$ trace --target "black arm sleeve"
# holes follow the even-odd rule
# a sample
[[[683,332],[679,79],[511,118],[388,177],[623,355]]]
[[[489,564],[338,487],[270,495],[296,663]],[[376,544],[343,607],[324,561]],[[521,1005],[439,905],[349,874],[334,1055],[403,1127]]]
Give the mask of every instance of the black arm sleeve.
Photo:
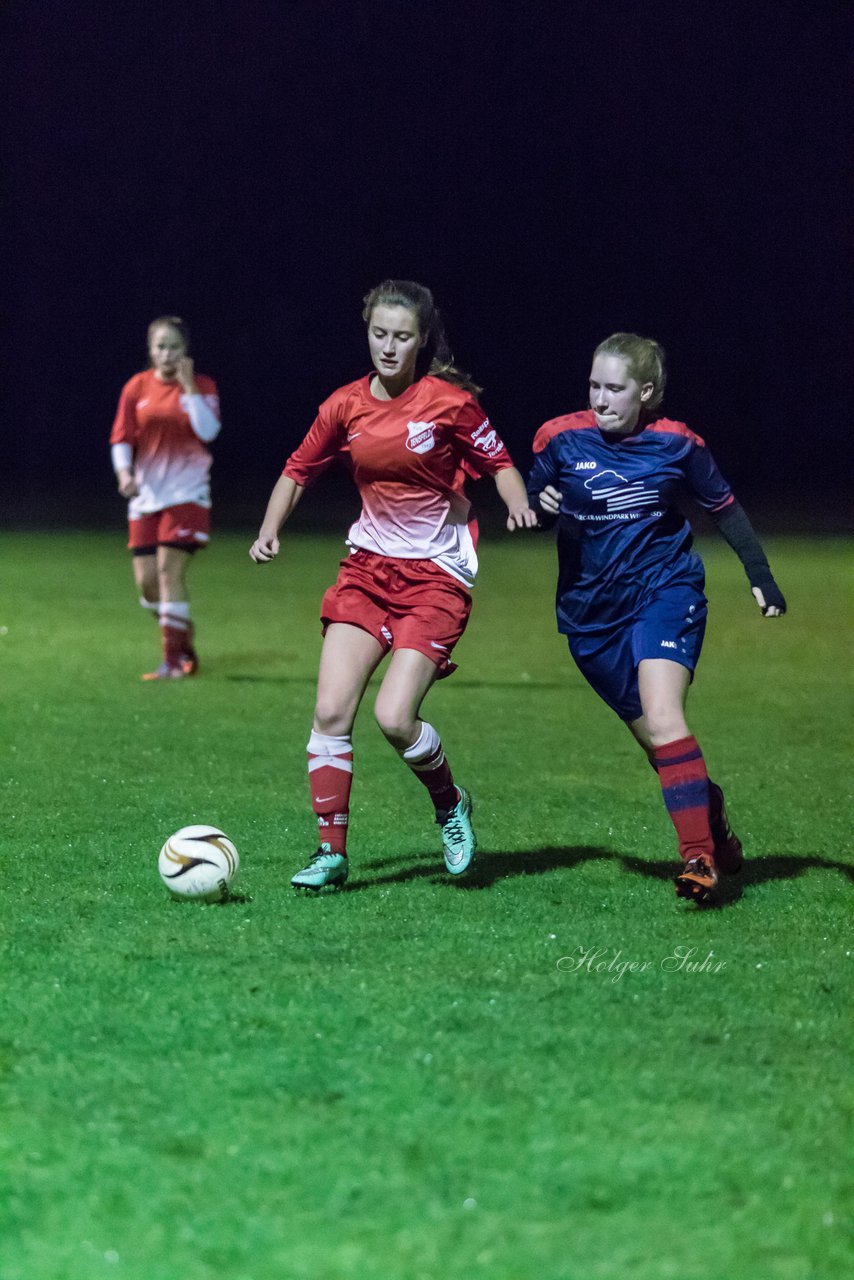
[[[744,510],[736,500],[720,511],[710,513],[720,532],[741,560],[751,586],[761,589],[767,605],[772,605],[785,612],[786,603],[772,575],[769,564],[758,538]]]
[[[529,506],[537,513],[538,519],[537,529],[541,531],[547,531],[553,528],[558,519],[558,513],[553,514],[544,510],[540,503],[539,496],[540,489],[535,485],[530,484],[533,477],[529,476],[526,485]]]

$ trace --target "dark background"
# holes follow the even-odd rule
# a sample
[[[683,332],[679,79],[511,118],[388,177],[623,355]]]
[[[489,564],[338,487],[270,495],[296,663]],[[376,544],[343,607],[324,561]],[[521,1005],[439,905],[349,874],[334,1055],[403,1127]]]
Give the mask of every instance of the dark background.
[[[429,283],[443,307],[455,356],[486,388],[482,401],[524,470],[533,432],[542,420],[584,406],[591,348],[617,328],[655,335],[667,348],[672,373],[664,410],[700,432],[759,523],[828,529],[843,521],[851,398],[846,315],[844,82],[851,10],[843,3],[564,0],[564,4],[235,0],[231,3],[7,3],[2,12],[6,318],[0,506],[7,524],[124,523],[108,460],[107,438],[122,382],[145,364],[145,330],[152,316],[175,311],[189,321],[197,365],[221,385],[225,429],[215,448],[214,493],[218,523],[257,526],[275,476],[326,394],[369,368],[360,311],[362,294],[387,274]],[[331,516],[336,483],[312,509]]]

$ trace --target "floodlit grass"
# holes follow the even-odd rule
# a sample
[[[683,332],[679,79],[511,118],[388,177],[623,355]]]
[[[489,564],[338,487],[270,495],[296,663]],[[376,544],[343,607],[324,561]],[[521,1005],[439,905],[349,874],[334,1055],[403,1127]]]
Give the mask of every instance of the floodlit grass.
[[[553,553],[548,538],[485,538],[473,622],[457,653],[461,670],[431,693],[428,705],[460,780],[473,791],[481,851],[474,875],[459,885],[444,875],[427,798],[383,741],[366,705],[358,729],[348,891],[314,900],[295,899],[286,881],[315,845],[303,766],[319,643],[316,607],[339,559],[339,540],[294,536],[274,567],[251,565],[247,536],[218,538],[193,569],[202,674],[196,681],[143,686],[137,675],[157,662],[157,629],[137,608],[118,534],[2,537],[4,967],[0,1065],[0,1277],[8,1280],[827,1280],[852,1274],[844,1221],[847,1152],[846,1009],[850,1009],[850,686],[845,686],[845,544],[840,540],[779,540],[768,549],[792,611],[782,622],[759,618],[736,560],[721,542],[704,546],[713,609],[689,715],[751,859],[742,886],[716,911],[677,902],[671,886],[674,841],[652,773],[627,733],[579,679],[552,624]],[[235,841],[243,858],[236,899],[224,907],[172,903],[157,877],[156,853],[167,834],[192,821],[218,823]]]

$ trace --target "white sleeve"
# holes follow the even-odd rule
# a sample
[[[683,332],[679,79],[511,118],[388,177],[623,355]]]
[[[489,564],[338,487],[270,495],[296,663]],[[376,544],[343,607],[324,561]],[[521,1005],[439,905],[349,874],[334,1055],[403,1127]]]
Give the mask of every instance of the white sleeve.
[[[111,446],[111,456],[113,469],[117,475],[122,469],[132,469],[133,465],[133,451],[132,446],[128,443],[118,443]]]
[[[184,394],[180,397],[181,406],[188,415],[193,430],[199,439],[206,443],[213,441],[219,433],[221,426],[219,415],[219,396],[214,394],[206,395],[197,393],[192,395]]]

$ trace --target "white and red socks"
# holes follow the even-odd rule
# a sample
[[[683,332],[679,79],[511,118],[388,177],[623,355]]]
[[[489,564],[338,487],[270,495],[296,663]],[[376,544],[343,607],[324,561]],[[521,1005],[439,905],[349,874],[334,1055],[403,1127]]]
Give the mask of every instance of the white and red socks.
[[[180,667],[183,657],[192,649],[192,624],[190,618],[190,606],[188,602],[161,601],[159,605],[159,619],[163,650],[163,661],[170,667]]]
[[[710,786],[704,758],[695,737],[689,736],[655,748],[653,755],[653,764],[658,774],[664,801],[677,834],[680,855],[684,862],[699,856],[714,856],[714,841],[710,826]]]
[[[397,752],[419,780],[427,789],[436,810],[446,812],[457,804],[459,796],[439,735],[433,726],[423,721],[419,735],[414,744]]]
[[[327,735],[312,731],[307,747],[309,779],[312,807],[317,817],[320,843],[327,844],[332,852],[346,856],[346,845],[349,816],[349,800],[352,781],[353,765],[352,741],[349,735],[339,736]]]

